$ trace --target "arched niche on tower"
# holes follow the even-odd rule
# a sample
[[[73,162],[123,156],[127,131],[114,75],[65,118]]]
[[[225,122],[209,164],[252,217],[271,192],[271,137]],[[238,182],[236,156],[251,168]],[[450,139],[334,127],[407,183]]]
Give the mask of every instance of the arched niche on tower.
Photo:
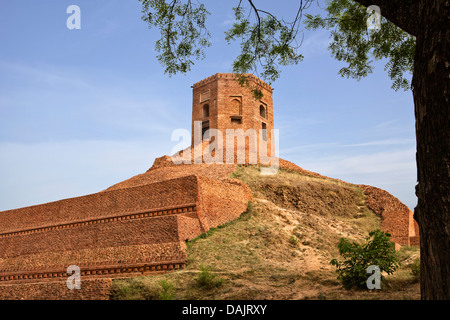
[[[230,105],[230,114],[233,115],[242,115],[242,106],[241,99],[237,97],[232,97],[232,99]]]
[[[267,116],[266,106],[262,104],[261,104],[259,108],[259,112],[261,117],[264,118],[268,117]]]

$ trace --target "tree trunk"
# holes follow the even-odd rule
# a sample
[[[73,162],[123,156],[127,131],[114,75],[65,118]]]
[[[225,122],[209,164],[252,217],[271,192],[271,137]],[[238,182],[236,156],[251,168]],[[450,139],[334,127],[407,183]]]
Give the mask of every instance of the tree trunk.
[[[415,108],[416,125],[418,184],[415,189],[418,201],[414,216],[418,222],[420,230],[421,277],[420,282],[422,299],[450,299],[450,229],[449,222],[450,200],[450,190],[449,186],[450,176],[450,129],[449,106],[449,70],[450,66],[449,55],[450,49],[448,43],[450,36],[449,28],[450,0],[420,0],[420,15],[410,19],[417,19],[420,30],[416,37],[416,47],[414,71],[412,84]]]

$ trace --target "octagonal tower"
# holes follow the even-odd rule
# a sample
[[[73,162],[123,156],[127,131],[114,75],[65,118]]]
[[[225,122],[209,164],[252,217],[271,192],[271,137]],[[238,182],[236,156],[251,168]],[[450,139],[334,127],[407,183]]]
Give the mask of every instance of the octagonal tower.
[[[245,133],[249,133],[248,129],[252,129],[259,135],[257,140],[258,152],[260,149],[260,141],[267,143],[267,155],[272,156],[271,147],[274,124],[273,115],[273,106],[272,95],[273,89],[266,83],[255,76],[250,74],[245,75],[251,88],[260,90],[263,95],[261,99],[256,99],[249,87],[240,85],[236,78],[236,74],[230,73],[218,73],[198,82],[193,85],[192,132],[192,147],[198,142],[194,136],[201,124],[201,133],[203,140],[210,140],[208,133],[208,129],[217,129],[222,133],[224,142],[224,149],[226,144],[226,135],[227,129],[242,129]],[[247,152],[246,162],[248,162],[248,155],[250,142],[248,136],[245,137],[245,148]]]

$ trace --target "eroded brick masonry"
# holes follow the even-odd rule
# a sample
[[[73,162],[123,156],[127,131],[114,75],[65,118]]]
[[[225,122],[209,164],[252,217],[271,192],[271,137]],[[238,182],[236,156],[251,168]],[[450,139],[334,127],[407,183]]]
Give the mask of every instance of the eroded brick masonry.
[[[175,164],[172,156],[164,156],[155,160],[153,166],[146,172],[119,183],[103,191],[94,194],[18,209],[0,212],[0,299],[107,299],[112,278],[164,272],[182,268],[187,262],[185,241],[196,237],[212,228],[237,218],[247,209],[248,202],[252,200],[252,194],[249,188],[238,180],[229,178],[231,173],[236,170],[237,155],[230,164],[205,163],[202,159],[199,164]],[[233,74],[219,73],[193,84],[192,129],[192,149],[194,145],[194,122],[200,123],[201,134],[205,134],[209,128],[224,131],[231,129],[254,130],[259,133],[265,129],[263,140],[268,146],[267,155],[274,156],[271,147],[273,140],[274,117],[271,87],[253,75],[248,75],[249,83],[263,93],[262,99],[256,99],[248,87],[239,86]],[[417,228],[409,209],[385,191],[367,186],[362,186],[368,198],[368,205],[384,219],[383,228],[392,233],[394,241],[401,245],[418,243]],[[79,266],[83,280],[81,289],[69,290],[65,282],[69,275],[66,271],[70,265]],[[288,161],[277,158],[280,167],[303,174],[325,178],[316,173],[305,170]],[[215,140],[204,136],[199,150],[204,151]],[[245,146],[245,163],[249,163],[249,141],[247,136]],[[262,148],[259,139],[256,147]]]
[[[229,162],[237,162],[237,154],[238,148],[243,146],[246,157],[241,163],[251,163],[250,155],[274,156],[272,149],[274,122],[272,94],[273,90],[269,85],[251,74],[246,75],[249,86],[241,86],[236,79],[236,75],[229,73],[218,73],[194,84],[193,88],[192,117],[192,147],[196,144],[195,138],[198,142],[212,138],[213,133],[208,134],[208,130],[214,129],[218,131],[223,141],[222,147],[224,151],[223,159],[226,163],[226,146],[233,146],[233,154]],[[245,142],[239,145],[239,129],[245,134]],[[256,98],[252,89],[258,90],[263,94],[260,99]],[[227,135],[227,132],[235,131],[235,135]],[[261,162],[258,156],[254,162]],[[255,133],[254,137],[250,133]]]

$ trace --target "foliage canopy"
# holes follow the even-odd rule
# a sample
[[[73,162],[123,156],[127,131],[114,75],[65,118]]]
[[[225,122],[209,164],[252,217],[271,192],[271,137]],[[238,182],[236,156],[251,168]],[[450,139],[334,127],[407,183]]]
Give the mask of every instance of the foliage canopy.
[[[404,31],[383,17],[381,19],[381,27],[377,30],[368,30],[366,23],[370,16],[371,10],[351,0],[331,0],[326,7],[327,15],[324,19],[318,15],[305,14],[305,24],[307,29],[314,30],[321,28],[330,30],[332,42],[329,47],[334,58],[347,64],[347,66],[340,69],[339,74],[343,77],[361,79],[373,71],[371,56],[376,60],[387,59],[385,69],[393,82],[392,87],[396,91],[400,89],[408,90],[411,84],[403,74],[412,74],[413,70],[415,47],[415,37]]]
[[[405,74],[412,73],[415,47],[415,38],[384,18],[381,19],[381,30],[367,30],[367,21],[371,13],[365,7],[352,0],[328,0],[326,6],[327,16],[323,18],[318,15],[314,16],[306,12],[316,0],[302,0],[295,9],[295,15],[291,21],[280,18],[268,11],[256,7],[252,0],[239,0],[233,9],[235,21],[231,28],[225,32],[225,39],[228,43],[239,41],[242,49],[232,64],[233,72],[239,74],[254,73],[269,83],[275,81],[280,75],[280,66],[295,65],[304,59],[300,51],[303,38],[302,25],[308,30],[323,28],[329,30],[331,41],[329,48],[334,58],[347,64],[338,71],[341,76],[361,80],[373,71],[372,58],[376,60],[387,59],[385,69],[393,82],[392,88],[408,90],[411,86]],[[206,50],[211,44],[210,40],[211,36],[206,25],[207,18],[210,14],[202,1],[180,0],[139,0],[142,4],[142,19],[148,23],[149,28],[155,27],[159,29],[161,37],[155,44],[155,50],[159,53],[157,58],[164,67],[167,74],[171,75],[188,72],[194,64],[193,59],[204,59]],[[242,85],[247,84],[242,75],[239,80]]]

